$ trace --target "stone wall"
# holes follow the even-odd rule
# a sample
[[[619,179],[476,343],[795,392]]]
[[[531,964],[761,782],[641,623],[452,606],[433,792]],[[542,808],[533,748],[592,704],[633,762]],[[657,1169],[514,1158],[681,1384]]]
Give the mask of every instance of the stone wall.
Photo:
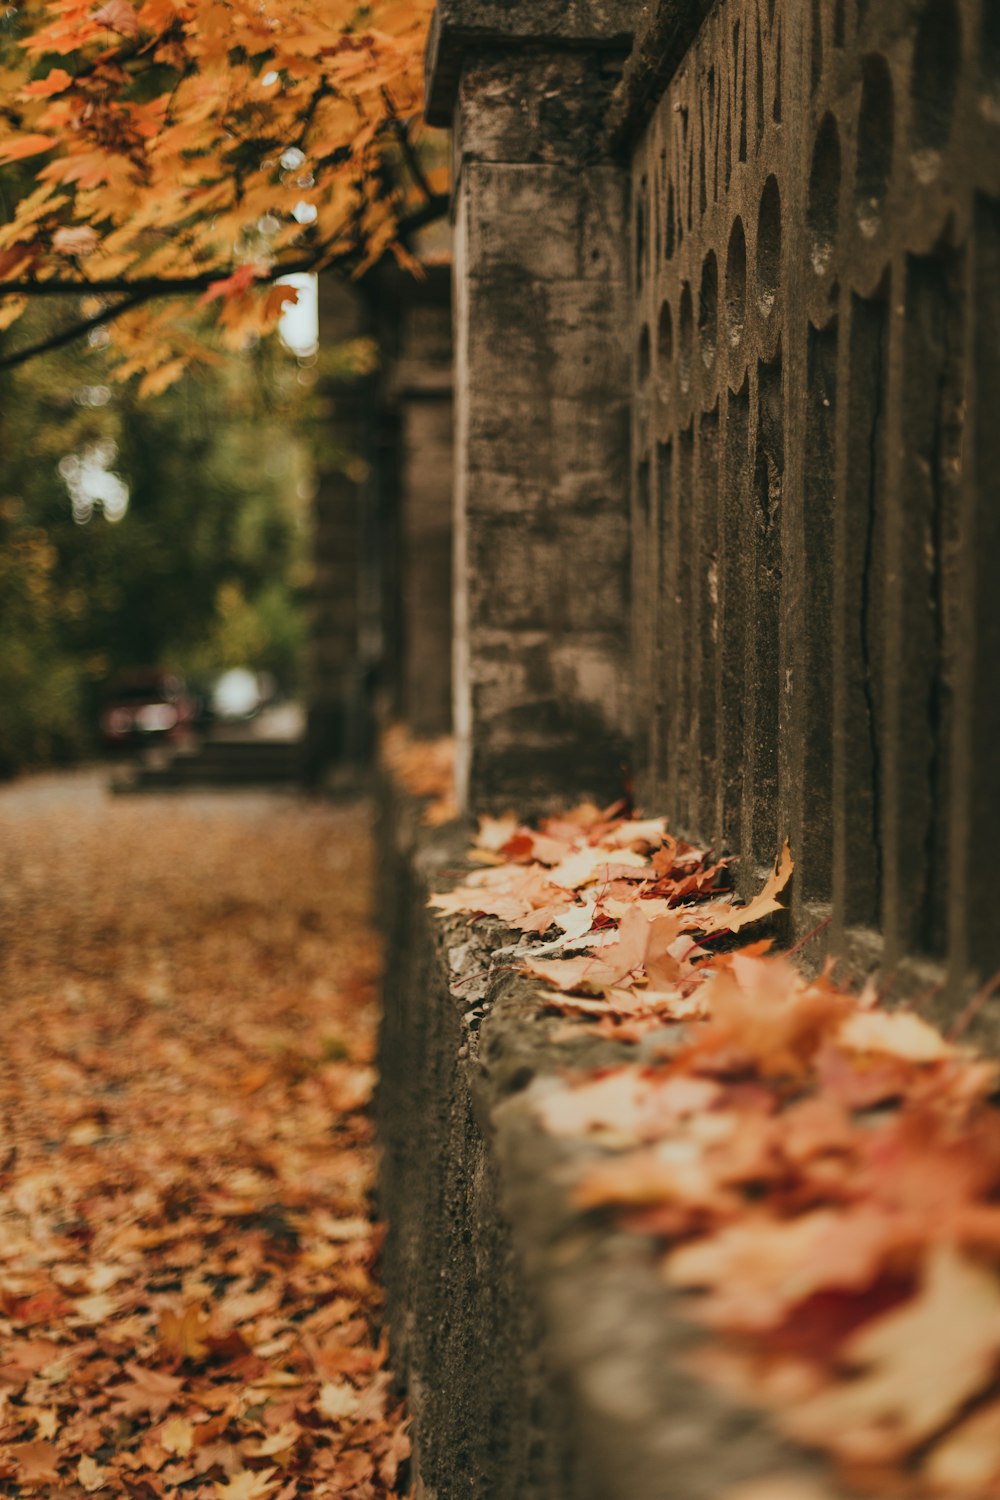
[[[1000,651],[1000,592],[990,586],[1000,540],[1000,458],[994,408],[1000,385],[1000,27],[987,0],[580,0],[572,4],[441,0],[430,46],[429,116],[453,127],[455,162],[455,718],[464,809],[521,812],[586,794],[612,799],[634,782],[647,810],[741,858],[739,878],[750,886],[787,836],[796,862],[791,925],[801,934],[831,918],[811,956],[830,946],[949,1016],[1000,963],[990,872],[1000,817],[1000,701],[992,676]],[[719,1500],[730,1484],[806,1463],[686,1375],[691,1336],[659,1282],[651,1245],[593,1228],[567,1202],[568,1160],[534,1123],[533,1104],[559,1070],[616,1061],[609,1044],[555,1042],[529,987],[492,962],[506,935],[486,924],[433,923],[424,907],[429,889],[458,879],[469,828],[430,834],[398,792],[384,788],[382,837],[390,931],[380,1102],[387,1278],[396,1367],[411,1389],[419,1494],[439,1500]],[[995,1001],[983,1007],[981,1036],[1000,1036]]]
[[[739,853],[749,880],[788,836],[799,867],[794,901],[800,929],[831,912],[830,945],[892,970],[909,957],[941,963],[952,991],[1000,965],[1000,927],[993,918],[988,873],[997,836],[999,699],[994,683],[1000,614],[989,574],[1000,541],[994,410],[1000,385],[1000,125],[996,6],[967,0],[815,0],[719,0],[657,100],[648,89],[649,60],[674,5],[656,6],[615,103],[614,132],[631,160],[633,273],[633,658],[638,668],[636,765],[643,801],[667,809],[678,825]]]
[[[582,1165],[601,1158],[600,1148],[555,1137],[540,1126],[534,1108],[566,1070],[619,1063],[625,1049],[581,1034],[567,1041],[562,1018],[541,1012],[536,984],[491,961],[502,928],[456,919],[443,923],[426,908],[429,893],[452,884],[464,863],[467,830],[429,831],[420,821],[421,809],[386,782],[381,790],[382,897],[389,939],[377,1112],[382,1151],[380,1207],[389,1224],[384,1257],[394,1368],[408,1386],[419,1500],[721,1500],[728,1488],[760,1476],[808,1475],[813,1461],[778,1442],[758,1416],[733,1405],[693,1378],[685,1362],[699,1336],[682,1320],[658,1270],[653,1241],[597,1225],[571,1203],[569,1187]]]
[[[1000,538],[992,410],[1000,384],[1000,123],[996,10],[984,0],[679,0],[544,7],[449,0],[439,7],[430,47],[429,116],[453,127],[456,327],[455,710],[461,800],[468,808],[531,807],[577,792],[612,797],[633,781],[643,805],[665,810],[678,828],[741,857],[742,878],[752,883],[786,837],[797,862],[793,915],[800,934],[831,917],[824,942],[912,981],[930,963],[952,997],[1000,965],[987,865],[1000,820],[997,760],[1000,699],[991,686],[1000,614],[988,572]]]

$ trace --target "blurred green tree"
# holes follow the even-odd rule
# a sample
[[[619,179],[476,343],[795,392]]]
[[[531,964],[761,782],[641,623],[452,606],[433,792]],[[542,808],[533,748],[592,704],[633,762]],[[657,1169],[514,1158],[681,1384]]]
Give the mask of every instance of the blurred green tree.
[[[311,401],[311,370],[264,343],[176,386],[155,402],[141,402],[129,387],[109,384],[101,337],[86,353],[62,351],[0,376],[0,772],[86,753],[94,744],[99,699],[108,680],[124,668],[160,665],[200,678],[234,664],[270,671],[287,690],[295,689],[301,642],[311,464],[299,417]],[[41,337],[61,311],[42,306],[27,313]]]

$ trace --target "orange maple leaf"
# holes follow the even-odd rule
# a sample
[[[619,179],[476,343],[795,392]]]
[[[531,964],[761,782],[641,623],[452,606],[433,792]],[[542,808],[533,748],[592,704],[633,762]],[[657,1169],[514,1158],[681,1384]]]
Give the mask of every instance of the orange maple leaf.
[[[13,138],[0,147],[0,163],[9,163],[25,159],[48,151],[58,143],[53,135],[35,133]]]

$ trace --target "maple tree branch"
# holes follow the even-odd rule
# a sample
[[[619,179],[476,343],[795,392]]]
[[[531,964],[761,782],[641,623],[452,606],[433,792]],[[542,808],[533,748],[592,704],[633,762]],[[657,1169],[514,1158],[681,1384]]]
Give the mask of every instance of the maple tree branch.
[[[136,295],[148,298],[185,295],[206,290],[213,283],[230,275],[232,267],[214,268],[182,277],[51,278],[42,280],[27,278],[0,281],[0,297],[15,295],[38,297],[73,295]],[[284,276],[348,265],[360,253],[353,247],[329,257],[321,246],[310,255],[294,261],[275,264],[260,281],[274,281]],[[433,194],[429,201],[399,221],[398,232],[401,240],[445,215],[449,201],[448,194]]]
[[[117,279],[104,281],[68,280],[0,282],[0,297],[9,295],[42,296],[92,294],[124,294],[122,300],[72,324],[43,340],[0,358],[0,370],[14,368],[34,358],[64,347],[137,306],[164,296],[183,295],[203,290],[229,273],[227,268],[180,278]],[[321,249],[307,259],[275,266],[260,282],[273,282],[284,276],[344,266],[357,259],[358,252],[353,249],[326,259]],[[437,194],[425,205],[399,222],[400,239],[444,215],[448,205],[448,194]]]
[[[205,290],[213,283],[231,274],[231,268],[216,268],[182,277],[166,277],[132,278],[124,277],[87,279],[59,277],[39,281],[30,278],[17,281],[0,281],[0,296],[15,295],[38,297],[73,295],[99,295],[136,294],[147,298],[185,295]],[[282,275],[311,270],[317,263],[319,255],[275,268],[264,280],[272,280]]]
[[[300,125],[299,134],[295,143],[301,151],[305,151],[307,143],[307,138],[320,103],[324,98],[334,96],[334,91],[325,79],[313,93],[299,123]]]
[[[381,92],[383,100],[390,117],[392,128],[404,160],[413,179],[426,202],[431,201],[435,196],[415,148],[407,126],[400,118],[396,111],[388,89],[383,86]]]
[[[14,368],[34,358],[56,350],[73,342],[99,327],[113,320],[125,312],[150,300],[148,294],[136,294],[102,310],[90,317],[72,324],[43,340],[5,356],[0,356],[0,370]]]

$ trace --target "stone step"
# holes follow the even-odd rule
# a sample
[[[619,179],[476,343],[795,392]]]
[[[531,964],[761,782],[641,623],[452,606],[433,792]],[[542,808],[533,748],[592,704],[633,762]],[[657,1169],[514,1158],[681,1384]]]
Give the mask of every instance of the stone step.
[[[118,792],[147,791],[184,787],[209,786],[213,787],[296,784],[302,779],[303,745],[295,741],[209,740],[197,748],[176,751],[161,763],[136,766],[115,779],[113,789]]]

